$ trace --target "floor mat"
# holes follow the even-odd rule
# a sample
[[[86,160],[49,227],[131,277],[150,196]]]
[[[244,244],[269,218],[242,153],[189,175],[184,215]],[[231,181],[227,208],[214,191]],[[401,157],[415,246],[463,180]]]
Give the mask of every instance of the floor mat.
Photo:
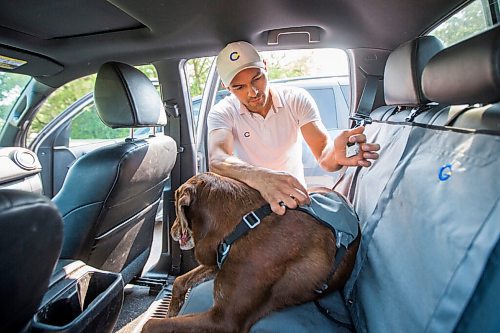
[[[155,299],[155,295],[149,295],[149,289],[148,287],[133,285],[127,285],[124,292],[125,293],[124,298],[123,306],[113,332],[118,333],[126,333],[133,332],[136,327],[148,309]]]

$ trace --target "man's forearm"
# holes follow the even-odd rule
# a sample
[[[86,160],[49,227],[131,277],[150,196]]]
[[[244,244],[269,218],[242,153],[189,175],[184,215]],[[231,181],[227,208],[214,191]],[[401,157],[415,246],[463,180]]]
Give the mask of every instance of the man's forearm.
[[[228,155],[228,156],[213,158],[210,161],[209,166],[209,170],[220,175],[235,179],[245,183],[251,187],[255,188],[258,187],[255,181],[265,170],[264,168],[254,166],[247,163],[243,161],[236,157]]]
[[[310,203],[306,188],[293,176],[285,172],[275,171],[266,168],[254,166],[244,162],[236,157],[226,154],[215,154],[210,157],[210,170],[221,175],[238,180],[259,191],[263,198],[270,204],[271,208],[276,214],[283,215],[286,211],[285,207],[294,208],[301,204],[306,204]]]

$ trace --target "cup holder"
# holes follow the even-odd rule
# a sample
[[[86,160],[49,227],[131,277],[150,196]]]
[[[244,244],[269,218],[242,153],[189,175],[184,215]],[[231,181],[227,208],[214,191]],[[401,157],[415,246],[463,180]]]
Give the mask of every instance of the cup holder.
[[[98,327],[100,332],[105,332],[105,327],[111,324],[111,330],[114,325],[114,321],[109,321],[114,315],[118,316],[123,298],[123,283],[120,274],[97,271],[88,271],[75,281],[71,281],[69,285],[61,290],[54,298],[49,301],[39,310],[34,319],[34,332],[95,332]]]

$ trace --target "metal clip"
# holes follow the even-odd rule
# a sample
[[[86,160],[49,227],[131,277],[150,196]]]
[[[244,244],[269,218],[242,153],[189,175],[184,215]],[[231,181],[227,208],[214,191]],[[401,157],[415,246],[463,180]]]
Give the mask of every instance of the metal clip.
[[[257,215],[253,211],[244,215],[242,219],[250,229],[252,229],[259,225],[261,221]],[[254,221],[249,221],[248,217],[252,217]]]
[[[231,245],[227,244],[225,241],[220,244],[219,243],[217,254],[217,264],[219,268],[220,270],[228,254],[231,247]]]
[[[372,123],[372,119],[370,116],[366,115],[359,114],[355,114],[352,116],[348,118],[353,121],[354,121],[355,125],[355,127],[364,126]]]

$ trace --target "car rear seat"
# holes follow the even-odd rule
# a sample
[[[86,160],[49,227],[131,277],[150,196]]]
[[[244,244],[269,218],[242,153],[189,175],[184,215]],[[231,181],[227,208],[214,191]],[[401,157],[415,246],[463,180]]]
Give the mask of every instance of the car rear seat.
[[[416,109],[428,110],[427,104],[429,101],[423,94],[420,87],[420,77],[425,65],[429,59],[442,49],[441,43],[434,37],[421,37],[416,40],[406,43],[395,51],[388,61],[389,67],[386,71],[386,75],[390,76],[395,83],[391,85],[386,85],[385,91],[391,93],[391,97],[387,98],[386,102],[390,105],[377,111],[381,116],[387,111],[404,119],[403,114],[408,115]],[[252,327],[251,332],[273,332],[290,330],[294,332],[339,332],[349,331],[350,325],[349,315],[339,294],[327,295],[335,300],[328,301],[336,305],[330,310],[336,322],[331,321],[321,314],[312,302],[274,312],[258,322]],[[212,303],[213,283],[211,280],[193,288],[180,313],[184,314],[203,311],[210,307]],[[377,132],[378,138],[389,138],[382,132]],[[387,149],[390,145],[383,145],[384,154],[392,148]],[[401,89],[401,82],[408,82],[405,89]]]
[[[367,140],[380,143],[382,147],[380,158],[369,168],[361,169],[357,178],[354,204],[362,222],[362,240],[354,271],[344,291],[352,318],[358,332],[411,332],[494,331],[500,327],[497,298],[500,293],[499,241],[500,231],[500,181],[496,174],[500,168],[499,104],[500,98],[500,25],[481,34],[441,51],[428,62],[423,75],[423,91],[429,100],[454,106],[429,109],[411,122],[387,114],[366,128]]]
[[[422,36],[403,44],[394,50],[388,57],[384,73],[384,98],[387,105],[372,111],[370,115],[373,121],[372,125],[367,126],[365,133],[371,142],[378,142],[381,147],[380,155],[384,158],[385,162],[377,162],[372,166],[370,175],[377,175],[369,185],[371,191],[355,191],[357,184],[365,182],[359,181],[352,183],[353,179],[363,178],[365,174],[360,168],[348,170],[348,176],[336,185],[335,190],[342,193],[352,201],[356,202],[360,200],[356,196],[370,195],[363,199],[364,205],[356,208],[362,224],[373,211],[380,195],[392,174],[405,149],[411,127],[407,122],[425,114],[433,114],[444,108],[440,105],[430,101],[423,93],[421,86],[421,79],[424,67],[431,58],[444,48],[442,44],[435,36]]]

